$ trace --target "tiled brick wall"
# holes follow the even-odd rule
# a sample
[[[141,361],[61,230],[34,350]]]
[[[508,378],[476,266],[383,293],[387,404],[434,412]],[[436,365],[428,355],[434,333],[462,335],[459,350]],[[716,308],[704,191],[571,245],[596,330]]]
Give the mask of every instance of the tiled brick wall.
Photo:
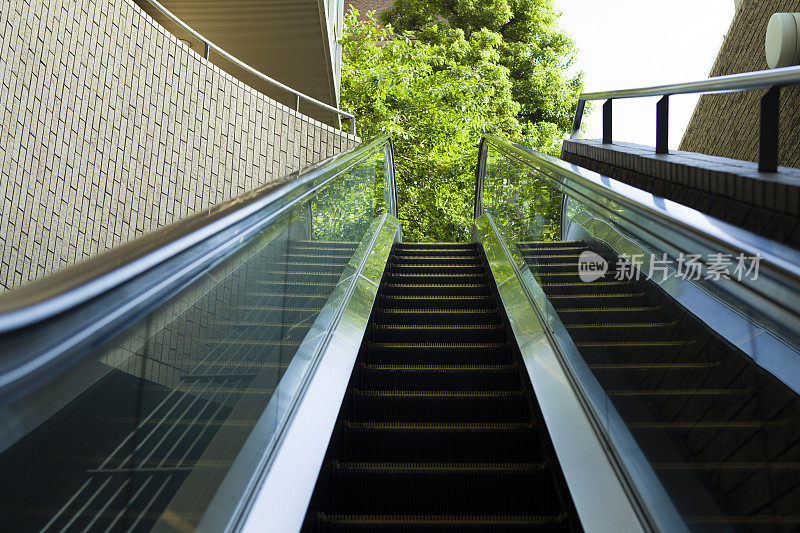
[[[0,0],[0,291],[10,289],[135,238],[164,225],[355,145],[358,139],[299,114],[257,92],[200,58],[158,25],[129,0]]]
[[[702,96],[695,111],[680,145],[681,150],[750,161],[756,161],[758,157],[759,105],[764,89],[737,93]],[[800,0],[743,0],[730,28],[710,74],[716,76],[767,69],[764,47],[764,42],[767,25],[772,14],[778,12],[800,12]],[[800,87],[782,89],[779,164],[800,169]]]

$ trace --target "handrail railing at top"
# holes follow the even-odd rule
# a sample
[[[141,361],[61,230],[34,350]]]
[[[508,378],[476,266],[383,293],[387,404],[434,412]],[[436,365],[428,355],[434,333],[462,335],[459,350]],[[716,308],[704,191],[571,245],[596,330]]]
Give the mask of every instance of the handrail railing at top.
[[[282,209],[289,209],[385,145],[389,145],[389,158],[393,159],[391,138],[383,134],[349,150],[289,175],[283,180],[271,183],[180,220],[156,231],[27,285],[0,295],[0,335],[47,319],[90,300],[161,264],[196,245],[232,227],[256,213],[286,198],[291,198]],[[390,181],[393,205],[388,207],[391,214],[396,214],[396,193],[392,170]],[[308,190],[303,191],[303,186],[310,186]]]
[[[656,153],[664,154],[668,153],[668,100],[670,95],[699,93],[706,94],[732,92],[760,89],[769,89],[761,100],[759,166],[761,172],[777,172],[779,119],[780,87],[800,85],[800,65],[782,68],[723,76],[697,81],[622,90],[595,92],[581,94],[578,100],[570,138],[578,138],[586,101],[595,100],[607,100],[603,105],[603,144],[612,144],[612,100],[617,99],[662,96],[656,107]]]
[[[300,100],[304,100],[350,120],[352,135],[356,135],[356,128],[355,115],[322,102],[296,90],[276,80],[247,64],[215,44],[196,31],[156,0],[146,0],[184,30],[204,44],[204,58],[209,59],[211,50],[262,80],[295,96],[295,110],[299,112]]]

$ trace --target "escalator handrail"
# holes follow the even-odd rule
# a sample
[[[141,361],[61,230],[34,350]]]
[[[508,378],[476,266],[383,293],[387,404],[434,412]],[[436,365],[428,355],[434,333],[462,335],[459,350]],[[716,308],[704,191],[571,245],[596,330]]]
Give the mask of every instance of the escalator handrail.
[[[239,222],[256,213],[280,202],[295,192],[299,195],[285,203],[284,208],[290,208],[321,189],[348,170],[387,145],[391,201],[388,207],[390,214],[396,215],[396,187],[394,178],[393,145],[388,135],[380,135],[346,151],[303,169],[291,173],[276,182],[272,182],[178,221],[130,242],[19,288],[0,295],[0,334],[5,334],[39,323],[66,312],[118,287],[200,243],[231,228]],[[310,187],[302,192],[304,186]]]
[[[800,253],[787,246],[767,239],[749,231],[715,219],[691,208],[667,199],[659,198],[657,203],[654,195],[618,181],[603,177],[596,173],[530,149],[491,134],[484,134],[482,142],[489,142],[522,159],[544,168],[562,178],[579,184],[597,194],[641,213],[661,223],[680,228],[698,240],[711,244],[715,247],[728,250],[735,254],[742,253],[752,256],[759,255],[761,267],[800,282]],[[480,150],[479,155],[475,216],[482,214],[483,178],[482,169],[486,162],[486,150]],[[558,186],[563,183],[543,173],[544,177]]]

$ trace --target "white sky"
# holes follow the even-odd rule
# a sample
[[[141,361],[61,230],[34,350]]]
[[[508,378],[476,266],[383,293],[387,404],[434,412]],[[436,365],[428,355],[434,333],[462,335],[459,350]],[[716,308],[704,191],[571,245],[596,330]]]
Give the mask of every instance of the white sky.
[[[579,68],[585,72],[584,90],[588,92],[630,88],[706,79],[734,15],[734,0],[554,0],[556,8],[562,12],[560,25],[575,41],[578,48]],[[655,105],[657,98],[615,100],[613,114],[613,139],[653,146],[655,142]],[[670,97],[670,148],[677,148],[698,98],[693,94]],[[602,138],[601,102],[596,102],[594,113],[583,118],[588,127],[584,136],[588,138]]]

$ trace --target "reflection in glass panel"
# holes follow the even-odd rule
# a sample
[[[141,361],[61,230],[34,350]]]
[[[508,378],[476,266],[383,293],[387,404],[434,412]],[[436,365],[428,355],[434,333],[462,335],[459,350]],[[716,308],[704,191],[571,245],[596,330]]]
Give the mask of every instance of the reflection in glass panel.
[[[590,209],[578,199],[569,198],[566,216],[576,231],[572,241],[558,241],[558,209],[562,199],[533,175],[533,169],[491,147],[484,197],[485,210],[492,215],[508,242],[515,244],[583,359],[641,449],[681,514],[692,527],[716,529],[729,526],[751,530],[793,530],[799,525],[800,481],[796,466],[800,460],[800,402],[797,394],[774,376],[766,372],[747,355],[721,338],[659,287],[626,262],[602,242],[615,244],[623,252],[633,241],[598,209]],[[655,249],[655,257],[663,258],[669,250]],[[742,331],[743,338],[758,332]],[[591,260],[598,268],[585,266]]]
[[[387,194],[389,194],[387,165],[388,161],[386,150],[380,150],[363,160],[321,193],[310,204],[313,221],[313,238],[324,240],[340,240],[349,241],[360,240],[372,220],[388,210]]]
[[[64,531],[149,530],[156,526],[178,531],[196,528],[256,424],[264,438],[256,453],[264,453],[281,422],[270,402],[301,344],[319,342],[319,335],[308,335],[317,320],[329,320],[319,315],[337,285],[353,272],[345,269],[375,215],[385,212],[386,153],[380,150],[300,207],[280,217],[225,261],[109,345],[46,384],[0,409],[0,459],[2,522],[7,531]],[[236,495],[214,510],[229,514],[246,489],[249,478],[234,480]]]
[[[560,240],[560,212],[563,195],[550,181],[536,173],[531,167],[507,156],[490,145],[488,151],[483,193],[484,210],[490,214],[509,242],[553,240]]]

